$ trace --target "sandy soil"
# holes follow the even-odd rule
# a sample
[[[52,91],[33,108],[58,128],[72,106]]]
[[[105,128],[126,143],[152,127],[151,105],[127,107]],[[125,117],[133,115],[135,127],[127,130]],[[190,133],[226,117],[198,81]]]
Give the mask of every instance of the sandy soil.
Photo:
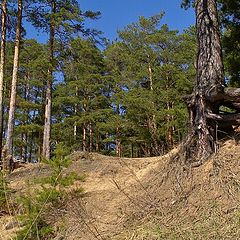
[[[86,175],[86,182],[76,181],[71,189],[84,187],[84,193],[79,197],[72,198],[65,204],[63,209],[56,210],[54,222],[58,229],[58,233],[55,239],[80,240],[106,240],[110,239],[114,240],[133,239],[137,240],[144,239],[148,240],[159,239],[240,239],[240,228],[235,217],[239,215],[240,181],[240,146],[233,141],[223,143],[218,153],[201,166],[197,168],[190,168],[181,163],[170,160],[177,151],[177,149],[162,157],[131,159],[109,157],[94,153],[88,154],[77,152],[71,155],[73,162],[69,168],[64,170],[66,174],[73,171],[81,175]],[[47,166],[40,164],[34,164],[17,170],[10,176],[10,186],[16,193],[26,191],[26,182],[36,177],[49,175],[50,171]],[[14,236],[14,232],[20,227],[16,224],[14,228],[6,230],[6,224],[12,221],[12,216],[0,216],[0,239],[7,240]]]

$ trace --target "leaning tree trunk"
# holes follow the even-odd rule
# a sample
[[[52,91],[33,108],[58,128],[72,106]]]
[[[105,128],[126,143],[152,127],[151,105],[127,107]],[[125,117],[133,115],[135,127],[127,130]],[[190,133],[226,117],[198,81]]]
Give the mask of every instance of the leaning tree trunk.
[[[5,144],[4,151],[5,159],[2,159],[6,162],[3,164],[5,168],[10,168],[11,170],[12,164],[13,146],[13,142],[14,122],[15,111],[16,103],[17,85],[17,81],[19,62],[20,45],[21,35],[22,15],[22,0],[18,0],[18,14],[16,32],[15,48],[14,50],[13,71],[12,76],[11,93],[10,104],[8,121],[6,145]]]
[[[4,76],[5,62],[5,58],[6,40],[6,30],[7,12],[7,0],[3,0],[1,5],[2,13],[1,11],[2,16],[1,21],[1,34],[0,53],[0,163],[2,159],[2,151],[3,125],[3,88]]]
[[[185,158],[184,159],[196,166],[200,165],[205,160],[217,150],[216,142],[220,133],[225,132],[227,136],[232,133],[234,125],[239,125],[240,121],[240,89],[228,88],[224,88],[224,70],[222,56],[222,51],[220,38],[218,17],[216,0],[198,0],[196,3],[196,25],[198,45],[196,85],[193,94],[185,98],[188,106],[189,116],[189,132],[186,141],[183,143],[181,152],[184,153]],[[220,108],[222,105],[230,108],[236,112],[233,113],[223,112]]]

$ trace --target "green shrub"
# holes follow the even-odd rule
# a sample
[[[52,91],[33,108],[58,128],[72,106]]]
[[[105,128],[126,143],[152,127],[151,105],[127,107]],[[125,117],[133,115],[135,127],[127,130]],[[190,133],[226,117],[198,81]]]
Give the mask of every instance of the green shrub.
[[[7,212],[9,211],[8,206],[7,197],[9,192],[8,183],[5,176],[3,171],[0,171],[0,212],[4,212],[7,211]]]
[[[49,215],[54,209],[58,208],[65,199],[67,195],[64,187],[69,186],[73,184],[75,180],[83,180],[84,178],[78,175],[74,172],[67,174],[63,174],[63,169],[68,167],[71,163],[71,160],[67,157],[62,144],[59,144],[57,147],[53,158],[49,160],[45,161],[50,167],[52,172],[50,176],[42,178],[37,181],[41,186],[36,189],[31,191],[31,186],[30,186],[27,194],[19,198],[19,201],[25,210],[23,214],[18,218],[23,224],[24,226],[21,231],[19,231],[17,235],[16,240],[25,239],[51,239],[54,233],[54,229],[51,221],[47,220]],[[81,193],[84,190],[80,189]],[[33,183],[36,184],[36,181]]]

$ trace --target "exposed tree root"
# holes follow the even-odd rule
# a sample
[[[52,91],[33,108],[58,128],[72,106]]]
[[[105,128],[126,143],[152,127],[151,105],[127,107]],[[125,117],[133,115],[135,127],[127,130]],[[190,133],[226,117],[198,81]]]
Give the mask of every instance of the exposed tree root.
[[[218,141],[222,139],[230,138],[232,139],[236,137],[235,129],[240,125],[240,89],[236,88],[226,88],[221,90],[209,92],[202,94],[200,90],[194,94],[184,97],[188,107],[189,117],[189,132],[185,140],[182,145],[178,155],[174,158],[182,161],[186,164],[190,164],[193,166],[199,166],[213,154],[217,152],[218,148]],[[223,106],[228,107],[229,111],[224,111],[220,108]]]
[[[224,81],[224,69],[222,55],[221,39],[220,38],[217,4],[215,0],[201,0],[196,2],[195,6],[196,14],[196,30],[198,45],[198,50],[196,68],[197,66],[196,84],[192,95],[184,97],[188,107],[189,117],[189,129],[187,138],[183,144],[180,152],[176,159],[183,159],[183,162],[189,164],[198,166],[205,162],[209,157],[216,152],[218,148],[217,143],[219,139],[228,136],[233,136],[234,132],[234,126],[240,125],[240,88],[226,88]],[[224,107],[230,108],[225,110]]]

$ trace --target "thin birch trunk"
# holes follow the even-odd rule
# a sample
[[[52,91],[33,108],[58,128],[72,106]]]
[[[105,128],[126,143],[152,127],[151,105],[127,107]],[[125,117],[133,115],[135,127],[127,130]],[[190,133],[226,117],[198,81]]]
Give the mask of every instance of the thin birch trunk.
[[[18,71],[19,63],[20,43],[21,37],[22,14],[22,0],[18,0],[18,15],[16,31],[16,36],[14,53],[13,68],[12,80],[11,91],[9,114],[7,132],[7,136],[5,148],[6,150],[6,163],[5,168],[9,168],[11,169],[12,162],[13,148],[13,142],[14,124],[15,110],[16,104],[17,84]]]

